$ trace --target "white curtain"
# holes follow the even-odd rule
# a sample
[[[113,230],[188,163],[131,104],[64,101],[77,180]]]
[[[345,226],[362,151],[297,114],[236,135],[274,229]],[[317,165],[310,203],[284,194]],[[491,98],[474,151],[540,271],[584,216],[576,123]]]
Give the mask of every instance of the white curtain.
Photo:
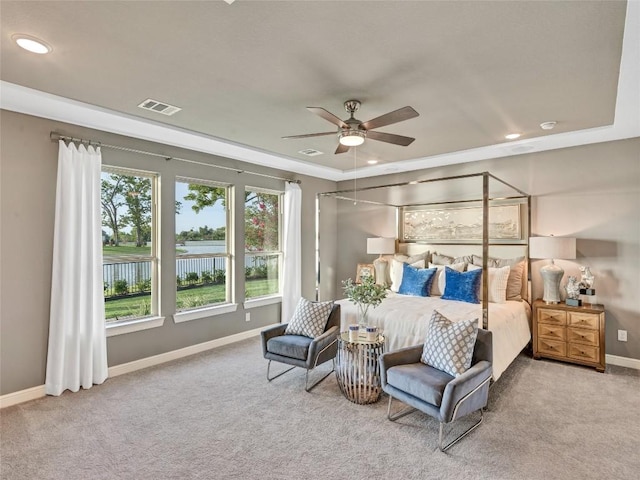
[[[283,276],[283,295],[281,312],[282,314],[281,319],[283,323],[289,322],[295,310],[297,304],[301,296],[301,209],[302,195],[300,186],[295,183],[287,183],[285,187],[284,202],[284,226],[283,237],[284,241]]]
[[[102,270],[101,173],[101,153],[99,148],[76,146],[71,142],[68,147],[61,139],[59,144],[54,239],[49,337],[45,385],[47,394],[57,396],[67,389],[74,391],[104,382],[108,375]]]

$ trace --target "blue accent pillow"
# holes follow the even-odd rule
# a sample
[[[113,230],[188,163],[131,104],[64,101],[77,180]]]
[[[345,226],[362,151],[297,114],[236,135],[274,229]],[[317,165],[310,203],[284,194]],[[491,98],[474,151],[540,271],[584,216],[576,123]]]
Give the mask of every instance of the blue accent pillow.
[[[403,267],[402,281],[398,291],[399,294],[418,296],[429,296],[431,285],[435,277],[436,268],[427,269],[414,267],[404,262]]]
[[[445,290],[441,298],[443,299],[460,301],[470,303],[480,303],[479,296],[479,288],[481,280],[482,269],[474,270],[463,272],[458,272],[448,267],[445,267],[446,282],[445,286]]]

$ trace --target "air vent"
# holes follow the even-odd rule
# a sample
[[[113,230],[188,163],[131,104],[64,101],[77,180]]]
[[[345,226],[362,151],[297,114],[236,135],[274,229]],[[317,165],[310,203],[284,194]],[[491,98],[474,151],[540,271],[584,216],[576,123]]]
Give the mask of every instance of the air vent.
[[[147,99],[137,106],[143,109],[148,110],[165,115],[170,116],[180,111],[181,108],[164,103],[151,99]]]
[[[298,152],[300,153],[307,156],[316,156],[321,155],[324,153],[314,149],[305,149]]]

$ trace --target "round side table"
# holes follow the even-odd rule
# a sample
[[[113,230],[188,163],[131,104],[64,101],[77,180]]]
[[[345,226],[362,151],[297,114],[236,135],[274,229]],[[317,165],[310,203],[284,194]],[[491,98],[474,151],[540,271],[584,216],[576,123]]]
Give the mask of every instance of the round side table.
[[[361,338],[354,341],[349,340],[349,332],[342,332],[338,338],[338,347],[335,372],[338,384],[343,394],[349,401],[359,404],[368,404],[377,402],[382,392],[378,359],[384,351],[385,337],[379,334],[376,339],[371,341]]]

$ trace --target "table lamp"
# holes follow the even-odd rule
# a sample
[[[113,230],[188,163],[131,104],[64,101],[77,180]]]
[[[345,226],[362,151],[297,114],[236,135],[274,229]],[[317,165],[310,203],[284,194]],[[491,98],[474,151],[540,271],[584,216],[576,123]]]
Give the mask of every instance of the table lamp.
[[[391,254],[395,253],[395,238],[374,237],[374,238],[367,238],[367,254],[379,254],[379,257],[374,262],[376,284],[382,285],[386,285],[388,266],[388,261],[381,257],[384,254]]]
[[[540,273],[543,279],[544,292],[543,297],[543,301],[548,304],[555,304],[560,303],[560,283],[565,271],[559,266],[554,263],[554,259],[576,259],[576,239],[568,237],[541,236],[529,238],[529,254],[530,258],[544,259],[551,259],[551,263],[542,267]]]

